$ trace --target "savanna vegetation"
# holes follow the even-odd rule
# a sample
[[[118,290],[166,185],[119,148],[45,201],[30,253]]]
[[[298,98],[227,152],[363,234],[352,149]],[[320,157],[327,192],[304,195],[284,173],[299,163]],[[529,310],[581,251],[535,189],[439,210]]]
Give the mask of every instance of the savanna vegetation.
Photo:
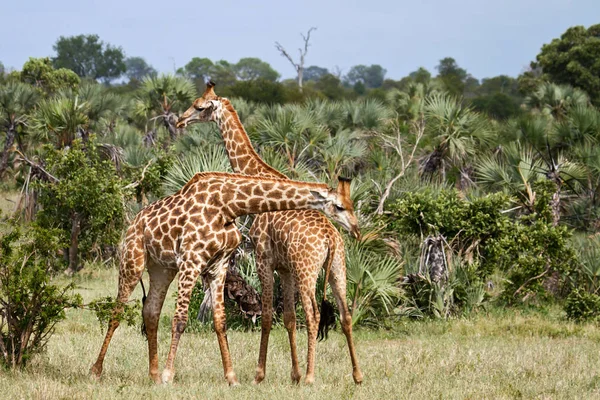
[[[474,78],[451,57],[441,59],[435,72],[420,68],[400,80],[388,79],[382,65],[356,65],[344,74],[289,58],[299,78],[285,81],[266,61],[246,57],[235,62],[196,57],[170,75],[160,74],[141,57],[126,57],[124,51],[93,35],[58,38],[52,58],[31,58],[18,70],[8,72],[0,65],[0,173],[2,221],[0,244],[0,381],[12,391],[10,397],[88,397],[176,396],[203,391],[213,396],[224,394],[216,343],[202,320],[192,322],[179,350],[177,388],[153,388],[145,377],[146,347],[136,327],[122,329],[108,355],[103,392],[85,376],[102,337],[101,329],[114,302],[119,241],[128,222],[145,205],[180,188],[197,171],[230,171],[217,126],[202,123],[178,130],[177,118],[202,91],[206,80],[217,82],[216,93],[231,99],[259,154],[271,165],[293,179],[334,183],[339,175],[353,177],[352,195],[363,233],[360,242],[346,237],[348,296],[367,388],[353,388],[342,335],[337,335],[317,348],[318,388],[294,388],[292,396],[421,397],[585,397],[598,392],[600,293],[600,108],[600,24],[587,28],[574,26],[542,48],[529,69],[518,77]],[[258,349],[257,324],[232,301],[228,316],[234,363],[243,383],[250,381]],[[289,395],[285,333],[276,329],[269,380],[247,396]],[[231,272],[243,280],[243,291],[257,297],[260,290],[249,243],[240,248]],[[160,327],[161,355],[165,352],[173,300],[171,295]],[[139,305],[132,299],[123,318],[133,324],[139,323]],[[199,285],[189,311],[195,321],[204,293]],[[252,219],[243,219],[239,227],[246,234]]]

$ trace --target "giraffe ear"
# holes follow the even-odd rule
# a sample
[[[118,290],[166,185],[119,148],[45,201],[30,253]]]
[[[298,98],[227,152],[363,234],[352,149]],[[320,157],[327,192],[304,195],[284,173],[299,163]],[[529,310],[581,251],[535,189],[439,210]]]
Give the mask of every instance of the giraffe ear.
[[[310,191],[314,198],[321,201],[326,201],[328,198],[328,194],[329,194],[327,190],[314,190],[314,189]]]

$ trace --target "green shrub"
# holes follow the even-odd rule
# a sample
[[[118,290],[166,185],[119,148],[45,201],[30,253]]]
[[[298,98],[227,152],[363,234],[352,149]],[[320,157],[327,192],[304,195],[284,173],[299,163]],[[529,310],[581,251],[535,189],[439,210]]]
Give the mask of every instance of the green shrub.
[[[564,307],[568,318],[573,320],[580,321],[596,320],[600,315],[600,296],[593,293],[588,293],[583,289],[577,288],[572,291],[567,298]]]
[[[43,350],[57,323],[65,318],[64,309],[81,306],[82,300],[80,296],[73,293],[74,284],[61,287],[50,284],[51,274],[61,268],[61,262],[56,257],[60,244],[58,232],[35,227],[23,228],[11,221],[5,227],[0,238],[0,364],[12,368],[24,365],[32,355]]]

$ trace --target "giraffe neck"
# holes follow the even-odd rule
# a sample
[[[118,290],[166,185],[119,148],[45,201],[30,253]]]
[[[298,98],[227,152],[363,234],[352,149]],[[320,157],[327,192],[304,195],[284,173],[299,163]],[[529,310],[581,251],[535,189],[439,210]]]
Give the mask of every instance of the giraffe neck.
[[[238,115],[228,99],[220,98],[221,107],[216,114],[216,121],[219,127],[232,168],[237,173],[242,173],[248,175],[257,175],[280,179],[288,179],[287,177],[264,162],[256,152],[253,147],[248,135],[239,119]]]
[[[327,203],[332,201],[329,197],[329,189],[327,185],[318,183],[312,183],[236,174],[209,172],[211,173],[197,173],[178,193],[185,196],[190,194],[197,198],[202,197],[205,204],[208,200],[212,206],[221,207],[231,220],[244,215],[284,210],[311,209],[325,211]],[[207,200],[206,188],[210,188],[208,195],[213,198]]]

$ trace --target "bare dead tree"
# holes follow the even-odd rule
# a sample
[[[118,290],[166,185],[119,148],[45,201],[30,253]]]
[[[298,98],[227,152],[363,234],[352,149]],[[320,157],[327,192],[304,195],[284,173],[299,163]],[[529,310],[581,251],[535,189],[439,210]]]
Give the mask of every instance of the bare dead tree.
[[[424,134],[425,126],[425,122],[422,114],[419,119],[412,122],[411,131],[415,137],[413,147],[407,159],[405,156],[403,145],[404,140],[399,129],[397,128],[394,136],[390,135],[379,135],[383,142],[385,147],[389,148],[395,151],[400,158],[401,168],[398,174],[388,182],[382,195],[381,196],[376,212],[379,215],[383,214],[384,203],[388,197],[395,182],[405,175],[407,169],[413,162],[416,150]]]
[[[275,42],[275,46],[282,56],[288,59],[295,69],[297,73],[297,77],[299,89],[300,92],[302,92],[303,86],[303,78],[305,58],[308,50],[311,32],[317,29],[316,27],[312,27],[308,30],[307,35],[301,34],[304,42],[304,48],[298,48],[300,57],[298,62],[295,62],[291,56],[284,48],[279,42]]]

